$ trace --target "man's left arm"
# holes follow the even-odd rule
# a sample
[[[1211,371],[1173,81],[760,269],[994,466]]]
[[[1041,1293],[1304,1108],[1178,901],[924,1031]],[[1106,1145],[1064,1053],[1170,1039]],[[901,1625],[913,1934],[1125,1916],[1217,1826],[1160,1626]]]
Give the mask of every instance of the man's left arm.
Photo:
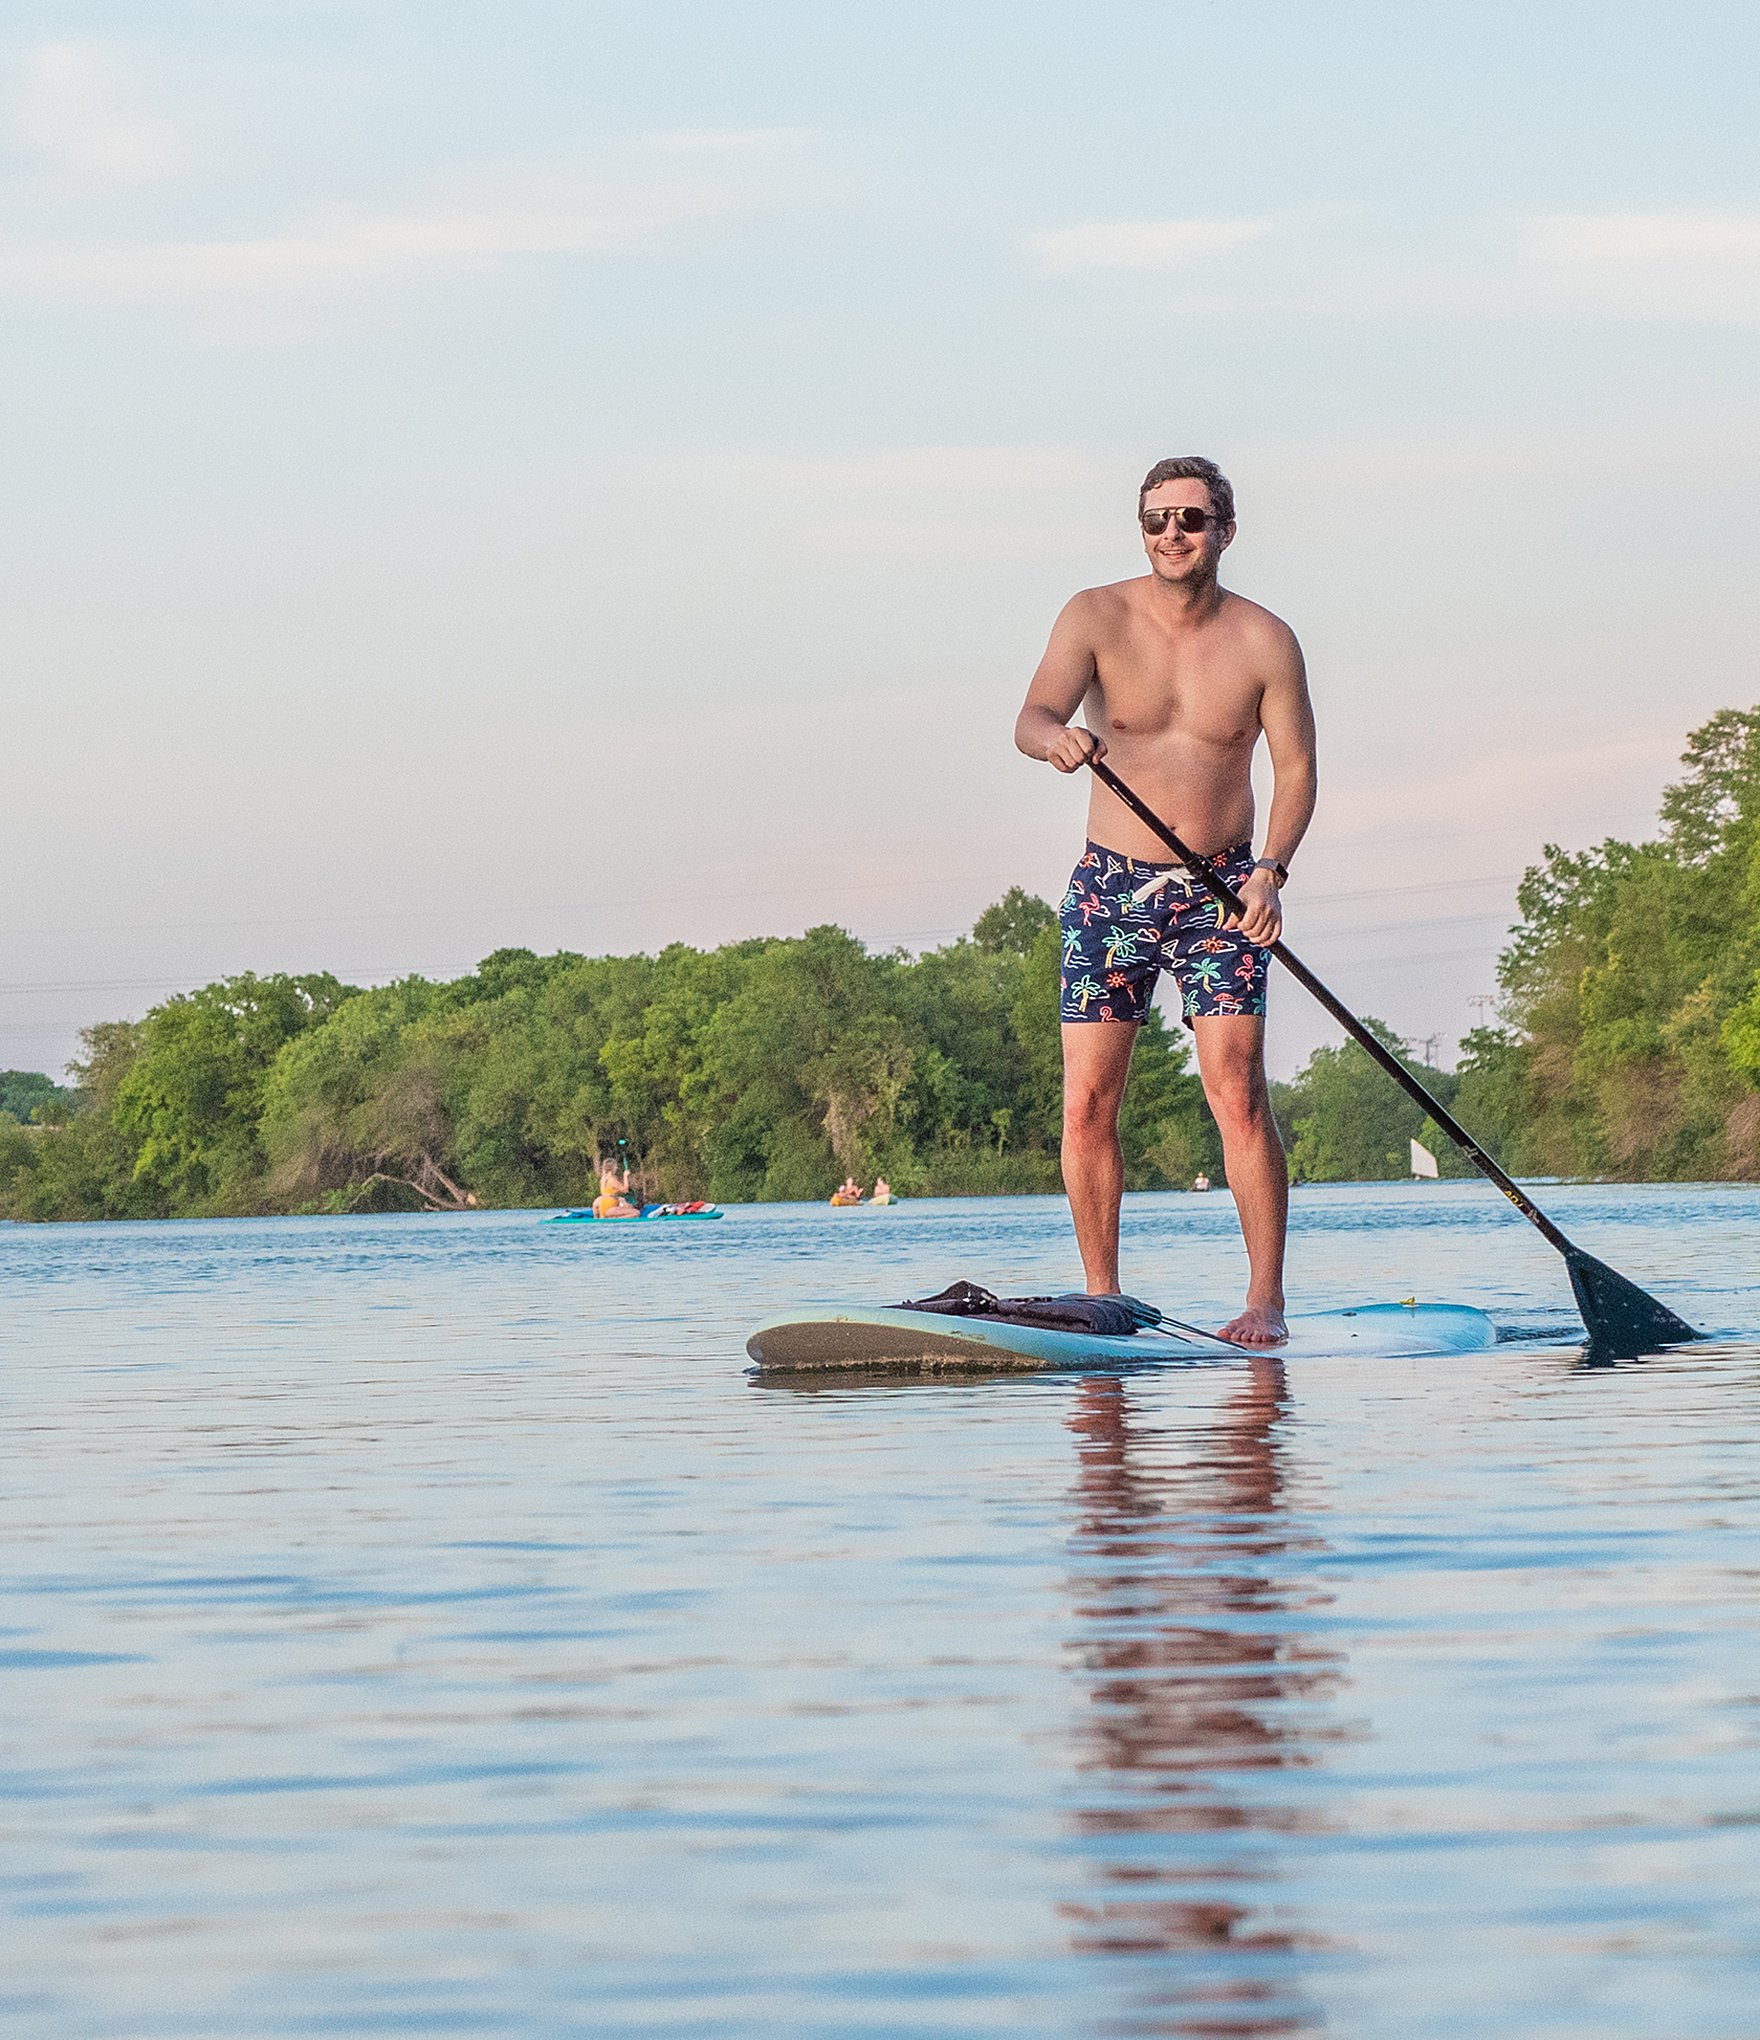
[[[1261,858],[1288,868],[1312,818],[1318,793],[1315,726],[1301,651],[1293,634],[1280,624],[1259,709],[1273,769],[1274,789]],[[1239,925],[1251,940],[1265,945],[1278,939],[1283,924],[1275,872],[1256,868],[1240,890],[1247,909]]]

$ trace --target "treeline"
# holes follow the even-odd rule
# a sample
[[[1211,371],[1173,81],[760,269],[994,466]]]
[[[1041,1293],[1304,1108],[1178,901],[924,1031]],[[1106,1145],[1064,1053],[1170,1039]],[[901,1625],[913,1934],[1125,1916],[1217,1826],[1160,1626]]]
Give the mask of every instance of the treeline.
[[[1504,1024],[1472,1033],[1464,1040],[1457,1111],[1468,1125],[1488,1128],[1506,1166],[1533,1173],[1637,1179],[1707,1180],[1760,1178],[1760,708],[1720,711],[1689,737],[1682,778],[1663,795],[1658,836],[1637,846],[1612,839],[1581,853],[1547,845],[1543,863],[1527,872],[1518,895],[1522,917],[1500,962]]]
[[[1316,1050],[1293,1082],[1271,1084],[1272,1104],[1287,1151],[1292,1183],[1388,1180],[1409,1176],[1410,1141],[1417,1138],[1435,1156],[1442,1176],[1473,1175],[1472,1167],[1413,1102],[1352,1042]],[[1400,1038],[1373,1016],[1365,1016],[1367,1027],[1402,1059],[1444,1106],[1454,1110],[1462,1081],[1459,1075],[1429,1065],[1411,1054]],[[1489,1136],[1474,1126],[1490,1146],[1503,1134],[1501,1127]]]
[[[88,1031],[72,1089],[31,1073],[0,1073],[0,1216],[78,1218],[573,1203],[592,1195],[599,1163],[625,1142],[645,1194],[734,1200],[821,1198],[843,1174],[884,1172],[904,1195],[1056,1190],[1061,1086],[1057,932],[1051,907],[1015,888],[960,941],[918,957],[871,953],[843,930],[622,958],[500,950],[463,979],[354,989],[327,975],[233,978]],[[1653,841],[1570,852],[1551,845],[1518,891],[1521,919],[1501,960],[1502,1021],[1467,1035],[1456,1071],[1417,1069],[1437,1095],[1514,1171],[1619,1178],[1760,1178],[1760,708],[1722,711],[1692,735]],[[1324,1048],[1272,1096],[1298,1182],[1403,1177],[1413,1136],[1433,1149],[1446,1175],[1468,1168],[1357,1047]],[[1153,1016],[1140,1038],[1121,1129],[1132,1188],[1179,1186],[1201,1170],[1221,1180],[1220,1152],[1181,1031]]]
[[[1688,738],[1682,778],[1664,793],[1656,838],[1636,845],[1612,839],[1581,853],[1549,845],[1518,888],[1520,919],[1500,960],[1501,1022],[1466,1035],[1457,1069],[1430,1087],[1509,1169],[1519,1173],[1632,1180],[1760,1179],[1760,709],[1720,711]],[[1404,1173],[1411,1136],[1433,1147],[1446,1175],[1469,1167],[1421,1126],[1421,1116],[1354,1046],[1317,1053],[1294,1086],[1276,1087],[1279,1113],[1291,1138],[1292,1175],[1309,1181]]]
[[[75,1092],[0,1121],[0,1213],[21,1219],[135,1217],[578,1203],[594,1194],[599,1163],[625,1146],[647,1195],[731,1200],[823,1198],[846,1171],[866,1180],[881,1170],[904,1195],[1055,1190],[1061,1094],[1057,931],[1050,907],[1016,889],[980,917],[970,937],[917,957],[872,953],[842,930],[621,958],[499,951],[462,979],[355,989],[328,975],[237,977],[164,1002],[141,1019],[89,1029]],[[1160,1188],[1218,1168],[1218,1148],[1182,1034],[1153,1019],[1140,1038],[1122,1130],[1131,1185]]]

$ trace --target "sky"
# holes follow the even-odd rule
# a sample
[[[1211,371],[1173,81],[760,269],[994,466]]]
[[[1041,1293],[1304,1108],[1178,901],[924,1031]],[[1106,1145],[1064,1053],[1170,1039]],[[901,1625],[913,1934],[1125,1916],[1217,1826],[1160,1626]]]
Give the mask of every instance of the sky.
[[[60,1070],[86,1027],[231,971],[329,969],[354,982],[461,971],[499,945],[615,953],[839,923],[880,947],[951,940],[1012,883],[1057,899],[1083,835],[1083,789],[1013,751],[1012,720],[1055,613],[1074,589],[1140,571],[1135,485],[1162,454],[1207,452],[1234,478],[1241,521],[1224,580],[1287,618],[1306,647],[1321,734],[1322,804],[1286,895],[1289,940],[1348,1002],[1441,1054],[1485,1013],[1519,875],[1544,846],[1644,835],[1693,725],[1759,699],[1760,175],[1753,143],[1760,15],[1752,6],[1187,0],[1178,7],[895,0],[888,6],[401,0],[12,0],[0,38],[0,434],[6,470],[0,635],[0,1066]],[[1283,1075],[1334,1032],[1291,983],[1275,988],[1270,1057]]]

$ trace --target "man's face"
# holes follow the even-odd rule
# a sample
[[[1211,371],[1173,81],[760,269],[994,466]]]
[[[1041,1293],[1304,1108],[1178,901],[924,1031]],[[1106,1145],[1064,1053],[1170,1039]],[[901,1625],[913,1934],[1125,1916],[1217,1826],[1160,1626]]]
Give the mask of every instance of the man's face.
[[[1204,530],[1194,533],[1181,530],[1177,516],[1168,519],[1165,529],[1158,535],[1143,530],[1144,548],[1155,576],[1168,583],[1185,583],[1214,573],[1222,552],[1233,539],[1234,525],[1218,527],[1214,520],[1212,500],[1206,483],[1195,479],[1174,479],[1155,486],[1143,501],[1142,511],[1196,509],[1209,513]]]

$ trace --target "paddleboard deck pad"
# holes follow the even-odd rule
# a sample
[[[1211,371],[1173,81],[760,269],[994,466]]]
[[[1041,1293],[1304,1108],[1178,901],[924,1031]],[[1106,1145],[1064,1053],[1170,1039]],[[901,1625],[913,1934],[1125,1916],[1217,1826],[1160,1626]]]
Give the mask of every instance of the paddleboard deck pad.
[[[869,1371],[931,1375],[1105,1369],[1169,1361],[1225,1360],[1254,1350],[1165,1324],[1126,1336],[1107,1336],[966,1316],[941,1316],[903,1308],[848,1308],[812,1313],[786,1313],[768,1319],[752,1332],[746,1348],[760,1377]],[[1289,1342],[1270,1351],[1291,1359],[1352,1355],[1416,1357],[1484,1350],[1497,1344],[1497,1329],[1483,1312],[1461,1305],[1391,1303],[1291,1316]]]

